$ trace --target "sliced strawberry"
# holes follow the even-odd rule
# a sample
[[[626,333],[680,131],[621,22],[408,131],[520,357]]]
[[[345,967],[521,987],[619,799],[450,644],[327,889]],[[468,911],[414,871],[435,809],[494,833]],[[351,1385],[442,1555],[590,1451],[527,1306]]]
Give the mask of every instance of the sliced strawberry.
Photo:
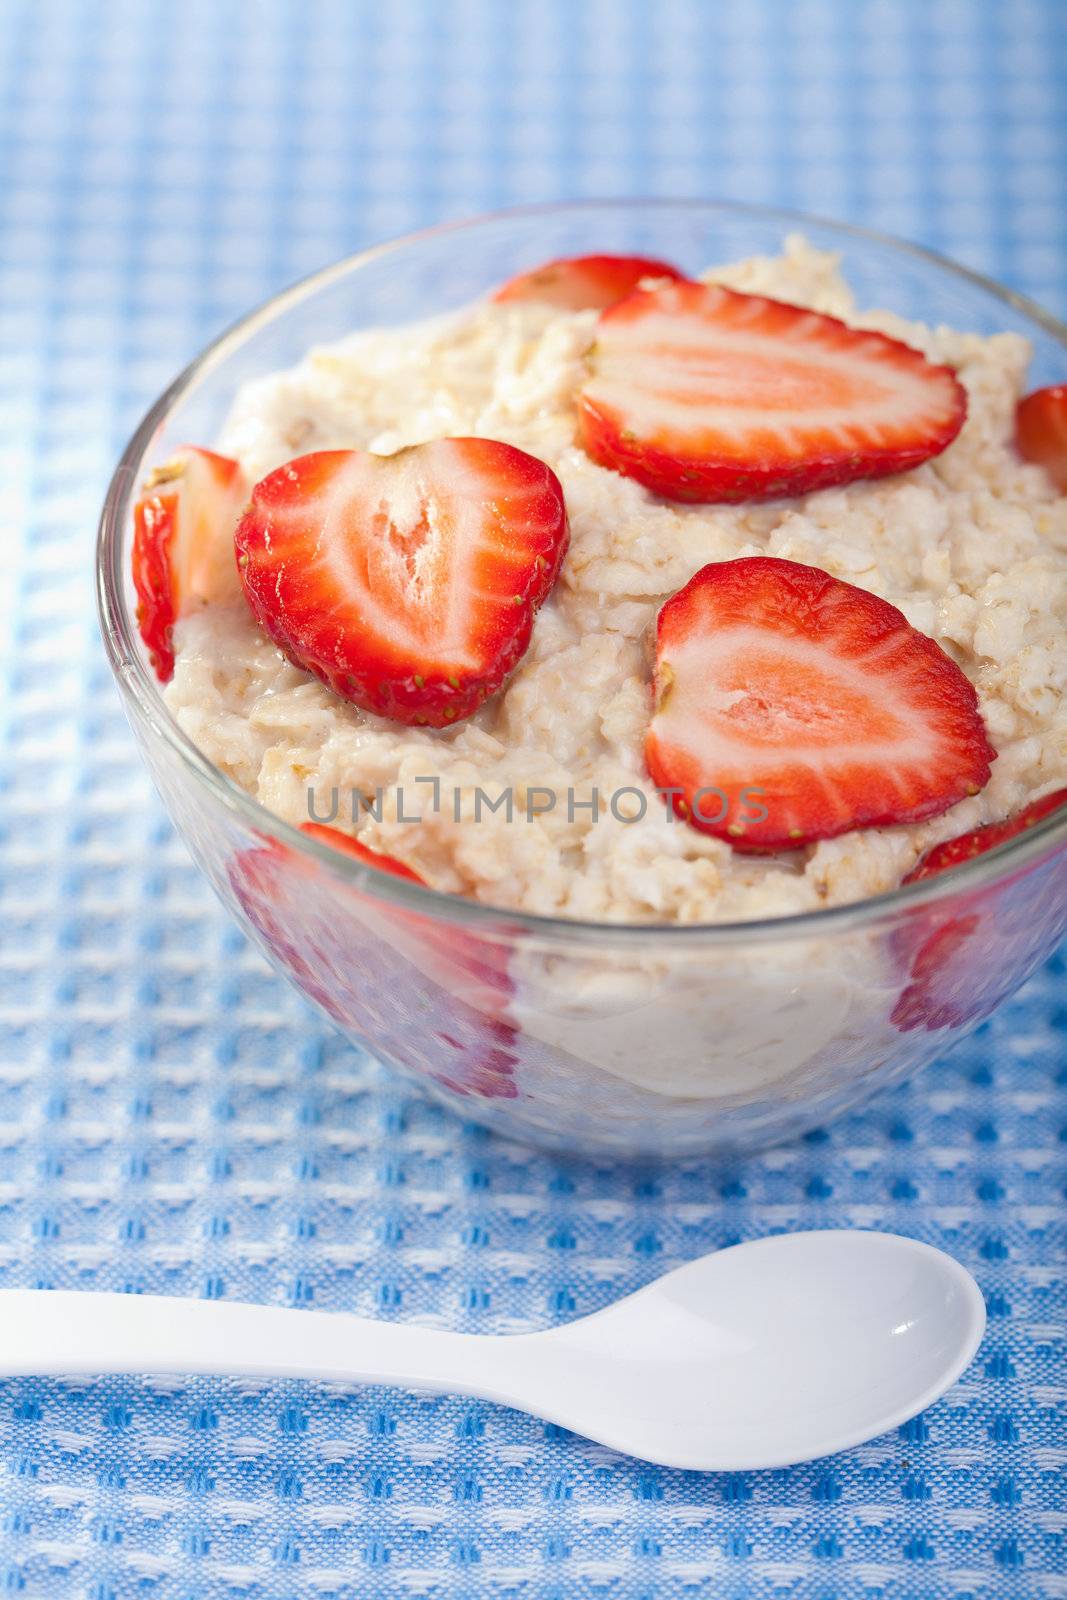
[[[966,415],[966,394],[951,369],[930,364],[916,351],[879,333],[852,329],[836,319],[777,301],[684,281],[638,291],[601,315],[588,378],[579,394],[579,441],[591,457],[671,499],[700,502],[775,498],[903,471],[941,452],[958,433]]]
[[[172,631],[175,620],[193,605],[214,599],[236,587],[232,533],[247,496],[247,484],[238,462],[198,447],[185,445],[171,460],[151,473],[135,507],[132,573],[138,599],[137,622],[156,674],[163,683],[172,677],[174,665]]]
[[[929,916],[899,935],[894,945],[909,958],[908,975],[889,1019],[900,1032],[961,1028],[990,1014],[1016,986],[1013,969],[1006,967],[996,929],[977,904],[972,910],[946,917]],[[989,959],[999,954],[999,961]]]
[[[1023,398],[1018,405],[1016,415],[1016,441],[1019,452],[1026,460],[1042,465],[1060,491],[1067,494],[1067,383],[1040,389]]]
[[[679,791],[671,799],[677,814],[742,851],[791,849],[859,827],[903,824],[936,815],[985,786],[996,753],[988,741],[971,683],[934,641],[914,629],[894,606],[819,569],[767,556],[709,564],[663,606],[657,624],[654,716],[646,740],[647,767],[658,786]]]
[[[322,679],[335,693],[367,710],[396,721],[440,727],[470,715],[498,688],[528,648],[535,613],[557,579],[569,535],[562,489],[554,473],[539,460],[503,442],[473,438],[435,440],[385,457],[357,451],[322,451],[293,460],[258,483],[235,535],[240,576],[248,602],[266,632],[294,663]]]
[[[684,280],[684,274],[670,264],[652,258],[601,254],[555,260],[511,279],[494,293],[493,299],[498,302],[538,302],[571,311],[608,308],[632,292],[645,279]]]
[[[413,870],[395,858],[372,850],[357,839],[339,830],[324,824],[306,822],[301,825],[301,830],[321,843],[334,847],[354,857],[366,865],[378,870],[428,887],[426,880]]]
[[[997,847],[1029,829],[1044,818],[1067,804],[1067,787],[1043,796],[1004,821],[983,826],[943,842],[931,848],[902,881],[906,884],[922,881],[958,866]]]
[[[260,846],[240,850],[229,863],[229,881],[242,911],[270,955],[303,992],[349,1033],[356,1033],[385,1058],[458,1094],[492,1098],[516,1098],[516,1030],[507,1018],[512,986],[508,976],[509,942],[382,903],[352,886],[329,887],[311,861],[277,841],[264,840]],[[323,842],[394,872],[401,864],[369,850],[338,830],[312,823],[308,829]],[[417,876],[401,867],[401,876]]]
[[[494,940],[475,936],[451,925],[430,920],[418,914],[397,910],[389,915],[394,927],[413,928],[417,933],[423,960],[433,954],[433,969],[448,987],[456,987],[456,974],[462,974],[464,991],[476,993],[479,1009],[502,1020],[506,1014],[506,1003],[511,994],[507,947]],[[422,876],[395,858],[372,850],[354,837],[328,825],[309,822],[301,825],[300,830],[378,870],[430,888]]]
[[[992,883],[957,893],[946,902],[917,907],[895,932],[893,945],[905,979],[890,1020],[903,1032],[968,1026],[991,1014],[1021,983],[1062,934],[1067,915],[1067,855],[1061,852]],[[904,879],[905,884],[923,881],[951,870],[1019,836],[1067,804],[1067,787],[1041,797],[1004,821],[976,829],[933,847]]]

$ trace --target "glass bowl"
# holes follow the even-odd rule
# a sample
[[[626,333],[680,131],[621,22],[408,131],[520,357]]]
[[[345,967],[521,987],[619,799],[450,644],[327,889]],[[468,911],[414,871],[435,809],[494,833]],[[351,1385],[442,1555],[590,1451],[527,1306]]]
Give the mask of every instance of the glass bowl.
[[[768,921],[694,926],[592,924],[495,910],[374,871],[282,822],[206,761],[169,715],[137,635],[129,576],[133,500],[141,478],[180,442],[212,442],[242,381],[295,363],[310,346],[361,328],[401,323],[468,303],[511,275],[549,258],[607,250],[663,256],[688,269],[779,249],[786,234],[800,229],[815,246],[839,251],[860,303],[984,333],[1013,329],[1033,341],[1035,387],[1067,374],[1067,329],[1017,296],[922,250],[862,230],[781,211],[703,202],[582,203],[527,209],[434,229],[361,253],[289,289],[224,334],[174,382],[145,416],[118,465],[104,508],[98,548],[98,585],[104,640],[136,736],[174,825],[226,904],[275,965],[346,1034],[470,1118],[514,1137],[568,1151],[645,1157],[750,1149],[796,1136],[918,1069],[983,1019],[1050,954],[1067,927],[1067,815],[1059,815],[954,872],[861,903]]]

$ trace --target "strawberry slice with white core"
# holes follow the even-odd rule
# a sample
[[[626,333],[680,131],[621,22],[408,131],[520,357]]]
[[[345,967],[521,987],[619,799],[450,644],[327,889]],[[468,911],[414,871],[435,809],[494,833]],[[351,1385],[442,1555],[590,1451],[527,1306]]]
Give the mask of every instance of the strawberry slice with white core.
[[[645,280],[657,279],[684,280],[684,274],[668,263],[648,257],[597,254],[554,260],[511,279],[493,294],[495,302],[518,302],[547,304],[566,311],[603,310],[627,296]]]
[[[174,667],[172,627],[178,618],[194,606],[237,593],[233,551],[233,530],[247,497],[247,483],[238,462],[197,446],[183,446],[169,462],[150,473],[134,511],[132,574],[137,597],[137,625],[159,680],[170,681]]]
[[[321,678],[334,692],[368,711],[399,722],[442,727],[471,715],[501,684],[528,648],[534,617],[557,578],[567,545],[568,529],[562,487],[546,464],[503,442],[474,438],[441,439],[384,457],[358,451],[322,451],[291,461],[258,483],[234,539],[245,598],[266,632],[295,664]]]
[[[591,457],[670,499],[697,502],[729,502],[787,496],[911,469],[944,450],[960,430],[966,414],[966,395],[954,373],[900,342],[875,332],[853,329],[835,318],[765,298],[698,283],[681,282],[640,289],[602,314],[579,402],[579,442]]]
[[[1016,445],[1023,458],[1042,466],[1060,491],[1067,494],[1067,383],[1034,391],[1019,402],[1016,414]]]
[[[766,556],[709,564],[662,607],[657,624],[654,714],[645,743],[649,772],[683,819],[745,852],[792,849],[860,827],[910,823],[936,815],[985,786],[996,753],[988,741],[972,684],[935,642],[911,627],[901,612],[882,599],[809,566]]]

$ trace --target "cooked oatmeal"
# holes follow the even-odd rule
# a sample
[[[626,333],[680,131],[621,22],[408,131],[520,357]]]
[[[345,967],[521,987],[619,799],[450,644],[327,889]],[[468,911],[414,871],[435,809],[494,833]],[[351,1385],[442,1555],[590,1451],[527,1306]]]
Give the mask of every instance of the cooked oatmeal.
[[[986,337],[909,323],[887,312],[857,312],[834,258],[790,238],[781,259],[758,258],[706,273],[705,280],[794,302],[894,336],[956,369],[969,394],[969,416],[958,439],[936,458],[905,475],[763,504],[681,506],[658,499],[635,482],[592,462],[574,442],[574,402],[597,314],[492,302],[429,324],[352,336],[242,390],[217,448],[239,459],[251,482],[299,453],[346,446],[382,453],[443,436],[480,435],[511,443],[550,464],[564,487],[572,538],[559,582],[536,618],[530,649],[507,684],[468,721],[440,732],[398,725],[364,713],[289,663],[260,631],[233,581],[232,594],[184,617],[176,628],[176,668],[165,699],[202,752],[273,811],[296,824],[308,819],[309,789],[323,821],[337,790],[340,826],[350,826],[353,791],[383,813],[359,812],[363,842],[410,865],[435,887],[503,907],[593,920],[702,922],[785,915],[862,898],[894,887],[929,845],[1008,813],[1067,780],[1067,507],[1041,469],[1021,461],[1012,444],[1015,405],[1025,383],[1029,346],[1013,333]],[[776,858],[747,856],[669,815],[646,772],[643,749],[650,713],[649,635],[661,604],[706,563],[759,553],[809,564],[886,598],[949,653],[975,685],[997,759],[987,788],[926,824],[856,831]],[[513,816],[483,806],[473,822],[478,789],[491,798],[512,791]],[[527,820],[530,791],[555,795],[553,809]]]

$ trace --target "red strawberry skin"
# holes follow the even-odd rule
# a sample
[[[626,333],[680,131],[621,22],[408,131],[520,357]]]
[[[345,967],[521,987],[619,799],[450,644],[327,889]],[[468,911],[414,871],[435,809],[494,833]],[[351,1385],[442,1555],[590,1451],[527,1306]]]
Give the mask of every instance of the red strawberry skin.
[[[159,681],[168,682],[174,671],[173,624],[192,601],[211,599],[218,586],[218,568],[222,561],[233,571],[228,532],[235,524],[246,495],[246,482],[237,461],[195,446],[183,446],[168,463],[151,474],[134,509],[134,532],[131,563],[137,602],[138,628]]]
[[[894,948],[905,978],[890,1019],[901,1032],[964,1028],[991,1014],[1018,986],[1056,942],[1067,919],[1067,852],[1061,851],[994,882],[915,909],[894,933]],[[903,880],[905,884],[921,882],[943,874],[1016,838],[1067,805],[1067,788],[1061,788],[1031,803],[1007,820],[971,831],[933,847]]]
[[[413,870],[395,858],[372,850],[354,837],[327,825],[311,822],[301,823],[301,831],[323,844],[342,851],[376,870],[428,887],[426,880]]]
[[[322,451],[293,460],[258,483],[235,537],[241,581],[248,603],[264,630],[295,664],[321,678],[335,693],[370,712],[403,723],[442,727],[469,716],[500,686],[528,648],[535,614],[557,580],[569,537],[562,487],[547,465],[503,442],[473,438],[437,440],[384,457],[356,451]]]
[[[139,499],[134,508],[134,538],[132,556],[132,571],[137,600],[137,619],[139,632],[148,652],[153,669],[161,682],[168,682],[174,673],[173,628],[177,611],[176,599],[171,585],[168,553],[174,536],[178,503],[176,494],[153,494]]]
[[[963,864],[1013,839],[1067,804],[1067,787],[1050,793],[1031,803],[1014,815],[1001,822],[984,826],[955,837],[932,847],[903,879],[904,884],[923,881]]]
[[[468,979],[475,978],[481,987],[481,1009],[503,1019],[506,1013],[506,1002],[511,993],[506,948],[493,940],[477,939],[466,931],[398,910],[390,915],[394,926],[411,926],[417,932],[424,954],[431,952],[446,973],[461,972]],[[428,888],[432,887],[420,874],[395,858],[370,849],[353,836],[328,825],[309,822],[301,824],[301,831],[375,869]]]
[[[1067,493],[1067,383],[1034,391],[1019,402],[1016,414],[1016,445],[1024,459],[1043,466],[1061,493]]]
[[[961,1028],[990,1014],[1016,985],[1012,973],[997,972],[989,958],[1000,942],[987,916],[977,906],[974,910],[942,919],[932,917],[916,926],[924,935],[915,940],[911,929],[900,934],[894,943],[909,962],[907,978],[892,1011],[890,1021],[901,1032]]]
[[[510,280],[496,291],[492,298],[499,303],[526,302],[548,304],[567,311],[603,310],[630,294],[645,279],[684,280],[684,274],[668,263],[649,257],[600,254],[554,260]]]
[[[590,457],[669,499],[700,503],[766,500],[906,471],[942,452],[958,433],[966,416],[966,394],[952,370],[931,364],[917,351],[879,333],[849,328],[838,319],[761,297],[689,281],[638,290],[602,314],[578,404],[578,441]]]
[[[367,1040],[375,1051],[420,1077],[430,1077],[455,1094],[490,1098],[517,1098],[515,1030],[507,1018],[512,986],[508,973],[509,940],[477,933],[381,902],[347,884],[328,889],[316,864],[278,841],[264,840],[260,846],[239,850],[228,866],[229,883],[244,914],[272,958],[298,986],[342,1028]],[[313,823],[304,829],[323,842],[384,871],[422,881],[398,862],[367,849],[342,831]]]
[[[861,827],[900,825],[935,816],[986,785],[995,753],[987,738],[972,684],[935,642],[919,632],[887,601],[811,567],[770,557],[754,557],[707,565],[660,610],[656,639],[655,710],[646,741],[647,767],[658,787],[680,791],[671,798],[678,816],[744,852],[793,849]],[[728,804],[715,795],[699,798],[700,789],[720,790]]]
[[[466,992],[474,983],[480,1011],[506,1024],[507,1005],[513,991],[508,969],[508,947],[496,939],[477,936],[467,930],[398,909],[387,914],[393,927],[409,929],[417,935],[424,969],[437,976],[447,985],[454,984],[458,973]],[[420,874],[395,858],[370,849],[353,836],[328,825],[307,822],[301,825],[301,831],[375,869],[428,888],[432,887]]]

